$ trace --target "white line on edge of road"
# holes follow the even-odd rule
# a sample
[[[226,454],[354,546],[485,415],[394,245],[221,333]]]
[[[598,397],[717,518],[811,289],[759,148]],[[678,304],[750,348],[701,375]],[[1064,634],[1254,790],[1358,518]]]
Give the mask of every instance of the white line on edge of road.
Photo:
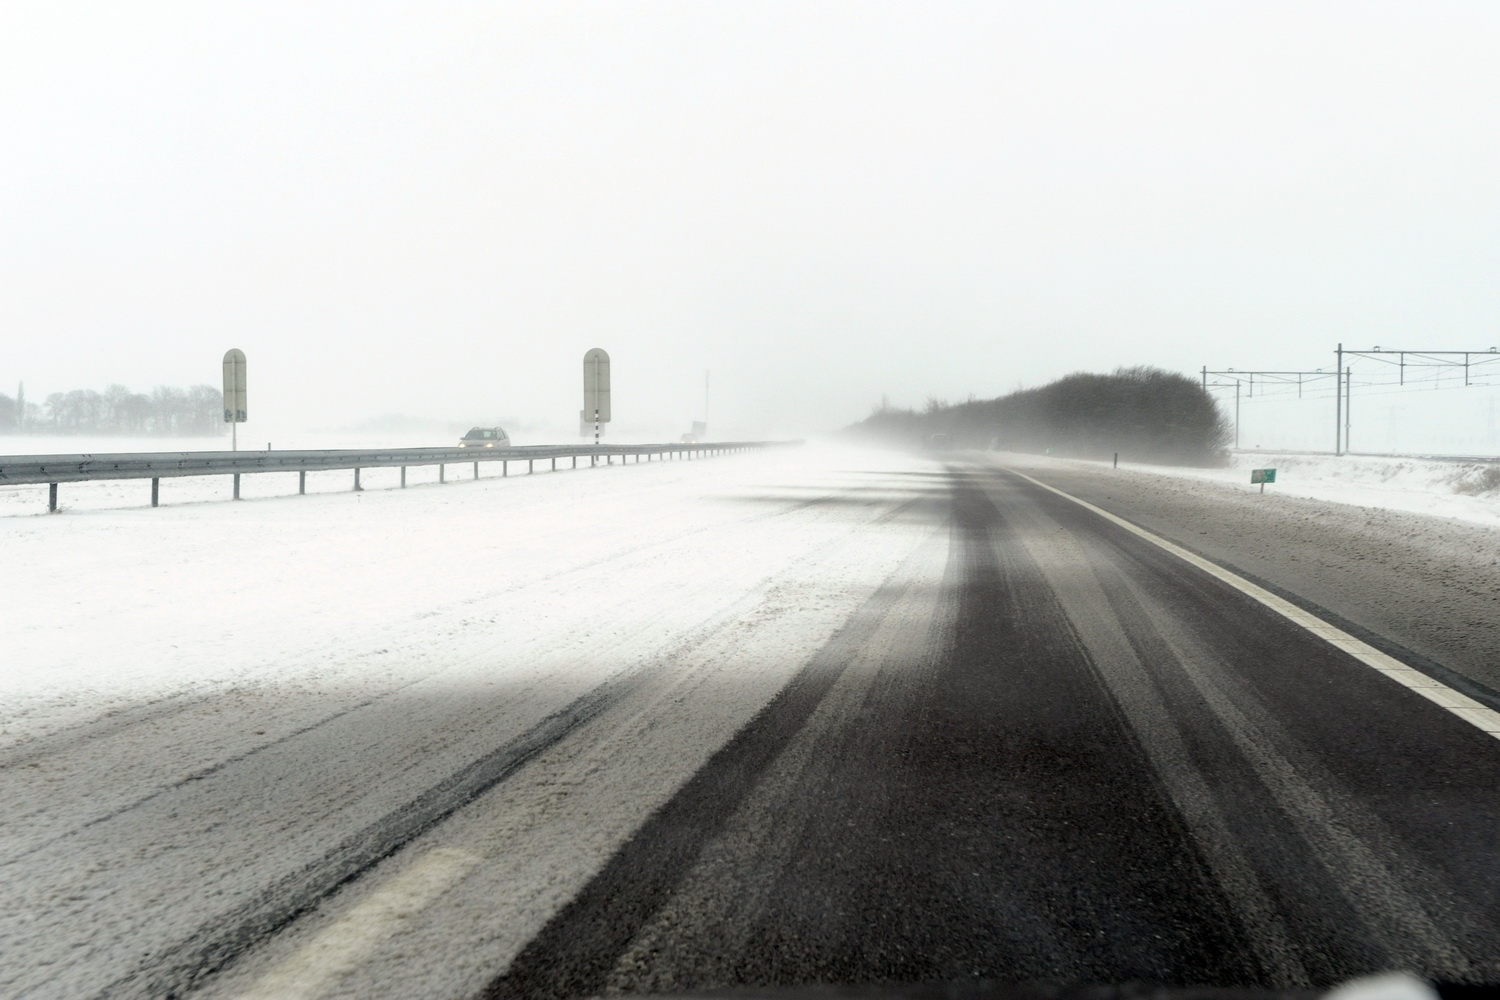
[[[1397,682],[1493,737],[1500,739],[1500,714],[1462,693],[1410,667],[1299,607],[1223,568],[1102,508],[1008,467],[1013,474],[1097,514],[1217,578],[1384,675]]]

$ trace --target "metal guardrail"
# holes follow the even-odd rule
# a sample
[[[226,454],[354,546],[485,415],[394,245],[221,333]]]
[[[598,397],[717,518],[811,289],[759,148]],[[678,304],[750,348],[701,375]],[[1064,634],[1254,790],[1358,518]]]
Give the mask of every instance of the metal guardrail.
[[[401,470],[400,487],[405,488],[407,467],[437,465],[441,483],[448,465],[473,463],[477,479],[480,463],[501,463],[501,476],[507,476],[512,462],[526,462],[530,473],[538,461],[549,461],[554,472],[559,459],[571,459],[575,469],[579,458],[588,458],[592,467],[602,460],[611,465],[615,458],[654,461],[685,460],[773,447],[782,442],[721,442],[684,444],[554,446],[549,445],[496,448],[429,448],[356,450],[121,453],[0,456],[0,485],[49,484],[49,511],[57,511],[59,483],[132,479],[151,479],[151,506],[159,506],[159,483],[162,478],[220,475],[233,476],[233,498],[239,499],[241,474],[298,471],[300,495],[306,492],[306,472],[354,470],[353,490],[360,490],[360,469],[398,466]]]

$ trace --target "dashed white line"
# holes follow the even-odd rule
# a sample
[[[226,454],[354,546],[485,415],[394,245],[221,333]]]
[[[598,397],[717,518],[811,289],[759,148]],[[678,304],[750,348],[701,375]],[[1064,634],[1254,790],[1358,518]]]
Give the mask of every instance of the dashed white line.
[[[484,860],[475,854],[450,848],[438,848],[426,854],[371,894],[259,980],[246,992],[239,994],[239,1000],[305,1000],[323,995],[331,985],[348,974],[406,921],[422,912]]]

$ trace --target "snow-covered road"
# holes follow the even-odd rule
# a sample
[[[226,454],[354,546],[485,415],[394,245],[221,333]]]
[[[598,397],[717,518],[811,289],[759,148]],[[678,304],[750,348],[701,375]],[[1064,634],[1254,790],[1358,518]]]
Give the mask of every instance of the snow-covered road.
[[[600,840],[568,861],[582,873],[773,694],[933,530],[889,472],[830,471],[825,456],[791,449],[770,457],[619,467],[408,490],[4,519],[6,563],[0,840],[1,995],[75,996],[140,988],[148,995],[186,968],[188,981],[259,933],[306,907],[502,777],[572,727],[607,711],[623,725],[680,726],[659,756],[637,745],[641,793],[594,801],[591,825]]]
[[[0,631],[0,996],[551,997],[748,983],[979,977],[1307,984],[1394,964],[1457,978],[1496,976],[1500,742],[1166,552],[979,456],[932,458],[807,448],[689,463],[636,465],[406,489],[0,518],[7,573]],[[1388,625],[1485,689],[1497,532],[1404,515],[1405,550],[1358,520],[1335,530],[1340,505],[1230,497],[1221,486],[1040,462],[1028,470],[1207,552],[1225,552],[1289,592],[1303,586],[1374,634]],[[1466,624],[1454,630],[1401,610],[1447,603]],[[1276,559],[1284,531],[1301,559]]]

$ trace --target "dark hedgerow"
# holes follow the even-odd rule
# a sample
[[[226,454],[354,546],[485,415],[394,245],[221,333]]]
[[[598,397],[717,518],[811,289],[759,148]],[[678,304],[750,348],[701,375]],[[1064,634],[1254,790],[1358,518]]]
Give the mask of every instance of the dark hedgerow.
[[[1050,384],[993,399],[946,405],[930,399],[924,412],[880,406],[865,420],[848,429],[851,434],[914,445],[940,441],[948,447],[996,449],[1108,460],[1115,452],[1125,461],[1207,466],[1223,464],[1231,434],[1228,422],[1197,380],[1157,368],[1139,366],[1119,369],[1110,374],[1075,373]]]

